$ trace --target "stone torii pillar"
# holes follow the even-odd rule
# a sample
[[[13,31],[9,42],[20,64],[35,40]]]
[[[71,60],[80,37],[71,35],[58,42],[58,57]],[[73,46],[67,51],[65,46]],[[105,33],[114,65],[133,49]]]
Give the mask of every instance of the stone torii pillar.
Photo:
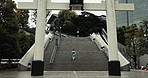
[[[43,75],[44,63],[43,59],[44,53],[44,46],[45,32],[46,18],[46,14],[47,0],[34,0],[34,3],[28,2],[27,2],[24,4],[23,4],[19,3],[19,5],[21,4],[21,6],[25,6],[24,10],[25,9],[37,9],[37,21],[36,28],[35,43],[35,49],[34,58],[32,62],[32,68],[31,75],[34,76],[41,76]],[[24,8],[19,8],[22,9]]]
[[[109,49],[108,47],[109,55],[109,64],[108,62],[109,70],[109,75],[119,76],[121,75],[120,70],[120,63],[118,57],[117,39],[116,28],[116,22],[115,11],[119,11],[121,10],[125,11],[130,10],[134,10],[134,5],[132,4],[120,3],[116,1],[116,2],[113,0],[105,0],[107,1],[103,1],[100,3],[84,3],[84,10],[102,11],[106,11],[107,15],[107,27],[108,41],[109,45],[108,43]],[[42,76],[43,74],[44,63],[43,59],[44,49],[44,45],[45,28],[46,10],[64,10],[69,9],[69,3],[51,3],[51,0],[34,0],[34,2],[22,2],[18,3],[18,8],[21,9],[37,9],[37,25],[36,29],[35,44],[35,48],[34,61],[32,63],[32,68],[31,75],[34,76]]]
[[[107,19],[107,30],[108,42],[108,46],[109,60],[108,65],[109,75],[118,76],[122,75],[121,74],[120,69],[120,62],[118,56],[118,50],[117,39],[116,26],[116,22],[115,7],[115,1],[113,0],[106,0],[106,7],[107,11],[106,9]]]

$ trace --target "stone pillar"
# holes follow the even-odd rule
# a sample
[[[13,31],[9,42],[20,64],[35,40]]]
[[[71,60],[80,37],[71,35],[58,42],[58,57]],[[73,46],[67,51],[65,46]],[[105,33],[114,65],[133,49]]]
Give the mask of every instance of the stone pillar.
[[[31,74],[33,76],[42,76],[44,72],[43,68],[44,70],[44,63],[43,59],[44,53],[44,44],[45,32],[45,28],[46,22],[45,24],[46,20],[46,6],[47,6],[46,4],[47,0],[36,0],[38,1],[37,6],[37,25],[36,29],[35,42],[35,48],[34,59],[32,63],[32,67]]]
[[[107,15],[107,29],[108,41],[108,45],[109,57],[109,61],[108,65],[109,69],[109,75],[118,76],[122,75],[121,74],[120,69],[120,62],[118,58],[118,54],[117,39],[116,24],[115,9],[115,1],[113,0],[106,0],[106,4],[107,12],[106,11]]]

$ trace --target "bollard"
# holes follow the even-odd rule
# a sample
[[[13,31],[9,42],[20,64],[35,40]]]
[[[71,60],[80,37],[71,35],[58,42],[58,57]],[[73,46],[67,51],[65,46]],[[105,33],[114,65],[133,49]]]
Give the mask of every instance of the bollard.
[[[148,64],[147,62],[146,69],[148,72]]]
[[[137,64],[136,66],[136,70],[138,70],[139,69]]]

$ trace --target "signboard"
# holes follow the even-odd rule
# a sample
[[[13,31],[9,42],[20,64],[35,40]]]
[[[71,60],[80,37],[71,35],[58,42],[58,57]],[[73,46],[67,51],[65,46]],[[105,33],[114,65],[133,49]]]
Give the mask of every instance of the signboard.
[[[83,0],[70,0],[70,10],[83,10]]]

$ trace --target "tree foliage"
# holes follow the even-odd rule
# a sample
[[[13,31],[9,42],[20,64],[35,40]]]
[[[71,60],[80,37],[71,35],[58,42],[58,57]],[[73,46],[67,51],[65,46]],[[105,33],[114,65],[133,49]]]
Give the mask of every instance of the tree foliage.
[[[31,21],[36,24],[37,20],[37,10],[30,10],[31,14],[32,13],[31,17]],[[46,11],[47,15],[46,13],[46,17],[49,15],[51,11]]]
[[[79,29],[80,35],[80,36],[84,37],[88,36],[93,33],[97,33],[100,32],[101,33],[103,27],[106,31],[106,21],[99,17],[94,15],[94,14],[87,12],[82,12],[82,15],[80,15],[77,17],[73,19],[73,21],[77,29],[78,31]]]
[[[19,45],[21,49],[21,53],[19,53],[19,57],[21,58],[29,49],[34,43],[34,39],[35,41],[34,37],[35,38],[33,34],[27,35],[26,34],[24,30],[20,30],[19,33]]]
[[[78,15],[73,11],[65,10],[63,10],[59,12],[58,17],[54,24],[51,26],[55,27],[56,30],[59,30],[61,26],[61,29],[62,33],[63,33],[75,36],[77,35],[77,31],[79,31],[79,36],[84,37],[88,36],[93,33],[98,33],[100,31],[101,33],[102,28],[105,28],[106,30],[106,21],[101,18],[100,19],[97,15],[96,17],[95,15],[88,12],[82,12],[82,15]]]
[[[28,11],[26,10],[18,10],[16,7],[16,3],[15,5],[14,1],[10,0],[1,0],[0,3],[1,3],[0,8],[0,59],[2,58],[9,59],[16,58],[20,58],[23,56],[20,54],[24,54],[29,48],[29,45],[30,47],[32,43],[33,45],[34,36],[30,35],[27,35],[23,32],[25,31],[20,31],[20,26],[19,26],[21,23],[21,26],[25,26],[27,23],[28,15]]]
[[[144,19],[146,20],[142,20],[141,24],[142,24],[140,27],[140,31],[143,32],[144,37],[146,41],[145,45],[146,47],[144,48],[148,48],[148,19]]]
[[[31,18],[31,21],[35,23],[36,24],[37,19],[36,21],[37,17],[37,10],[31,10],[33,14]]]
[[[146,48],[146,46],[147,42],[145,36],[144,38],[144,34],[143,27],[141,26],[138,28],[136,24],[132,24],[131,26],[124,27],[126,26],[120,27],[118,29],[118,37],[121,42],[125,42],[124,44],[125,44],[127,49],[126,51],[128,56],[129,56],[134,60],[135,66],[137,65],[137,61],[138,57],[139,57],[145,54],[148,54],[147,50],[148,50],[148,48]],[[122,40],[123,38],[123,41]]]
[[[19,24],[18,18],[17,18],[15,10],[16,10],[16,6],[14,2],[11,0],[7,0],[9,1],[6,1],[2,4],[0,10],[1,8],[1,16],[0,23],[1,21],[0,25],[1,23],[0,27],[1,25],[0,29],[5,31],[1,31],[4,33],[0,35],[2,37],[0,37],[1,39],[0,44],[1,50],[1,54],[4,55],[2,56],[6,58],[10,58],[14,57],[12,56],[13,54],[15,58],[16,57],[15,55],[20,52],[20,48],[19,46],[17,32],[18,34],[19,29],[18,22]]]
[[[120,27],[117,27],[117,36],[118,42],[124,45],[125,45],[125,38],[124,33],[125,35],[126,27],[124,26]]]
[[[27,26],[28,22],[29,14],[28,16],[29,11],[27,10],[19,10],[17,9],[16,11],[19,22],[19,26],[21,26],[21,28],[28,28],[28,24]]]
[[[75,27],[73,21],[72,23],[72,18],[76,17],[77,16],[75,12],[73,11],[65,10],[61,10],[58,14],[58,18],[57,18],[52,26],[52,28],[55,28],[55,30],[60,31],[60,26],[61,28],[62,33],[64,33],[72,35],[76,35],[75,32],[72,31],[75,31]]]

